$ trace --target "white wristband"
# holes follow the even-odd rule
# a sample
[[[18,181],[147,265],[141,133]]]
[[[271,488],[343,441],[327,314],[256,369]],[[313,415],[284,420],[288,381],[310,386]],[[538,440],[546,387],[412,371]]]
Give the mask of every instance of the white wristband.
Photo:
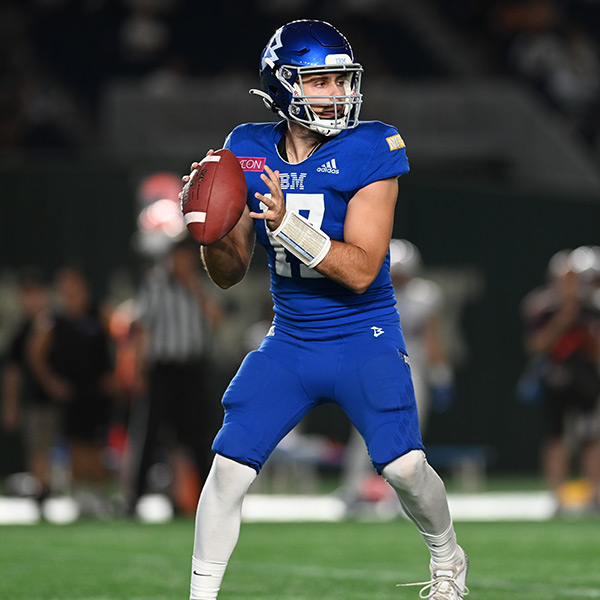
[[[328,252],[331,246],[331,241],[328,235],[318,228],[314,226],[305,218],[291,211],[287,211],[280,225],[276,230],[272,232],[273,237],[282,244],[282,246],[290,252],[306,265],[310,268],[316,267],[323,259]]]

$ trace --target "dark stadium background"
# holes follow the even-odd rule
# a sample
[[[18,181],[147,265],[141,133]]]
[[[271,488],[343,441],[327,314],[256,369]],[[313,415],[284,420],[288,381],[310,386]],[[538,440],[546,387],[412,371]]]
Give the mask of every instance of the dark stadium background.
[[[119,270],[137,277],[141,260],[131,243],[136,227],[139,182],[151,172],[182,173],[210,147],[220,147],[228,131],[239,122],[270,118],[258,100],[246,93],[255,83],[259,54],[274,28],[294,18],[321,18],[332,22],[350,38],[359,61],[365,66],[363,118],[377,118],[395,124],[406,141],[412,172],[402,179],[394,235],[414,241],[433,275],[467,274],[475,288],[460,307],[459,323],[465,345],[458,367],[456,409],[445,415],[433,415],[426,443],[484,445],[490,449],[490,469],[500,472],[538,473],[539,411],[519,401],[515,385],[525,365],[519,304],[527,291],[545,282],[547,261],[557,250],[600,242],[600,95],[593,110],[581,114],[561,104],[542,82],[519,69],[514,57],[523,35],[544,27],[560,36],[568,25],[598,41],[600,5],[590,1],[536,2],[543,8],[527,16],[527,2],[474,0],[402,2],[300,2],[225,1],[209,4],[192,1],[4,1],[0,10],[0,156],[0,268],[5,272],[36,263],[49,272],[73,255],[86,261],[98,294],[106,294],[109,277]],[[344,438],[347,425],[326,409],[310,419],[310,429]],[[7,474],[19,464],[13,437],[0,437],[0,473]],[[147,42],[127,32],[135,15],[159,26]],[[216,398],[231,374],[225,367],[214,387]]]

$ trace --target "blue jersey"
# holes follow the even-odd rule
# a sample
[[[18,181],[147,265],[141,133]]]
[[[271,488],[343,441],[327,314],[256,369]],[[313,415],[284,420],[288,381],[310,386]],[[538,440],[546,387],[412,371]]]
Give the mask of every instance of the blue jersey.
[[[361,122],[357,128],[345,130],[329,140],[301,163],[291,165],[280,156],[276,147],[286,132],[287,122],[278,123],[244,124],[233,130],[225,144],[239,159],[245,173],[248,189],[247,204],[252,211],[259,212],[267,209],[254,197],[255,191],[264,194],[269,191],[259,177],[266,165],[279,173],[287,209],[299,213],[334,239],[343,241],[343,232],[348,203],[360,189],[376,181],[408,173],[409,168],[403,141],[395,128],[377,121]],[[317,329],[334,326],[342,328],[378,318],[381,322],[398,319],[389,272],[389,253],[375,279],[365,293],[357,294],[304,265],[275,241],[263,220],[255,220],[256,240],[267,250],[271,277],[271,292],[273,296],[276,326],[287,328]]]

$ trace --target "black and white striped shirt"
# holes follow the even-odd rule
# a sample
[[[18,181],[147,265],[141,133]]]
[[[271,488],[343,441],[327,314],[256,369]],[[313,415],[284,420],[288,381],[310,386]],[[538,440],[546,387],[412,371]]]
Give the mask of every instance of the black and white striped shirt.
[[[150,336],[148,359],[153,362],[185,362],[200,359],[206,351],[208,327],[207,321],[202,311],[200,298],[165,270],[152,272],[141,286],[138,301],[139,321],[148,329]]]

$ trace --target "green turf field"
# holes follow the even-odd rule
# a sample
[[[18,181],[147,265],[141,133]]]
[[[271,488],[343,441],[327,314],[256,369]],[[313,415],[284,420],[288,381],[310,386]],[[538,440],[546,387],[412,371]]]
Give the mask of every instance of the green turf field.
[[[418,599],[418,588],[396,588],[395,583],[422,580],[428,576],[426,550],[412,524],[400,519],[392,522],[352,522],[308,524],[247,523],[243,525],[241,538],[225,578],[220,600],[387,600]],[[147,525],[118,521],[108,523],[82,522],[64,526],[44,524],[29,526],[6,526],[0,528],[0,599],[5,600],[187,600],[193,525],[192,520],[177,520],[164,525]],[[457,530],[461,541],[470,554],[469,598],[484,600],[582,600],[600,597],[600,520],[573,519],[531,523],[457,523]]]

